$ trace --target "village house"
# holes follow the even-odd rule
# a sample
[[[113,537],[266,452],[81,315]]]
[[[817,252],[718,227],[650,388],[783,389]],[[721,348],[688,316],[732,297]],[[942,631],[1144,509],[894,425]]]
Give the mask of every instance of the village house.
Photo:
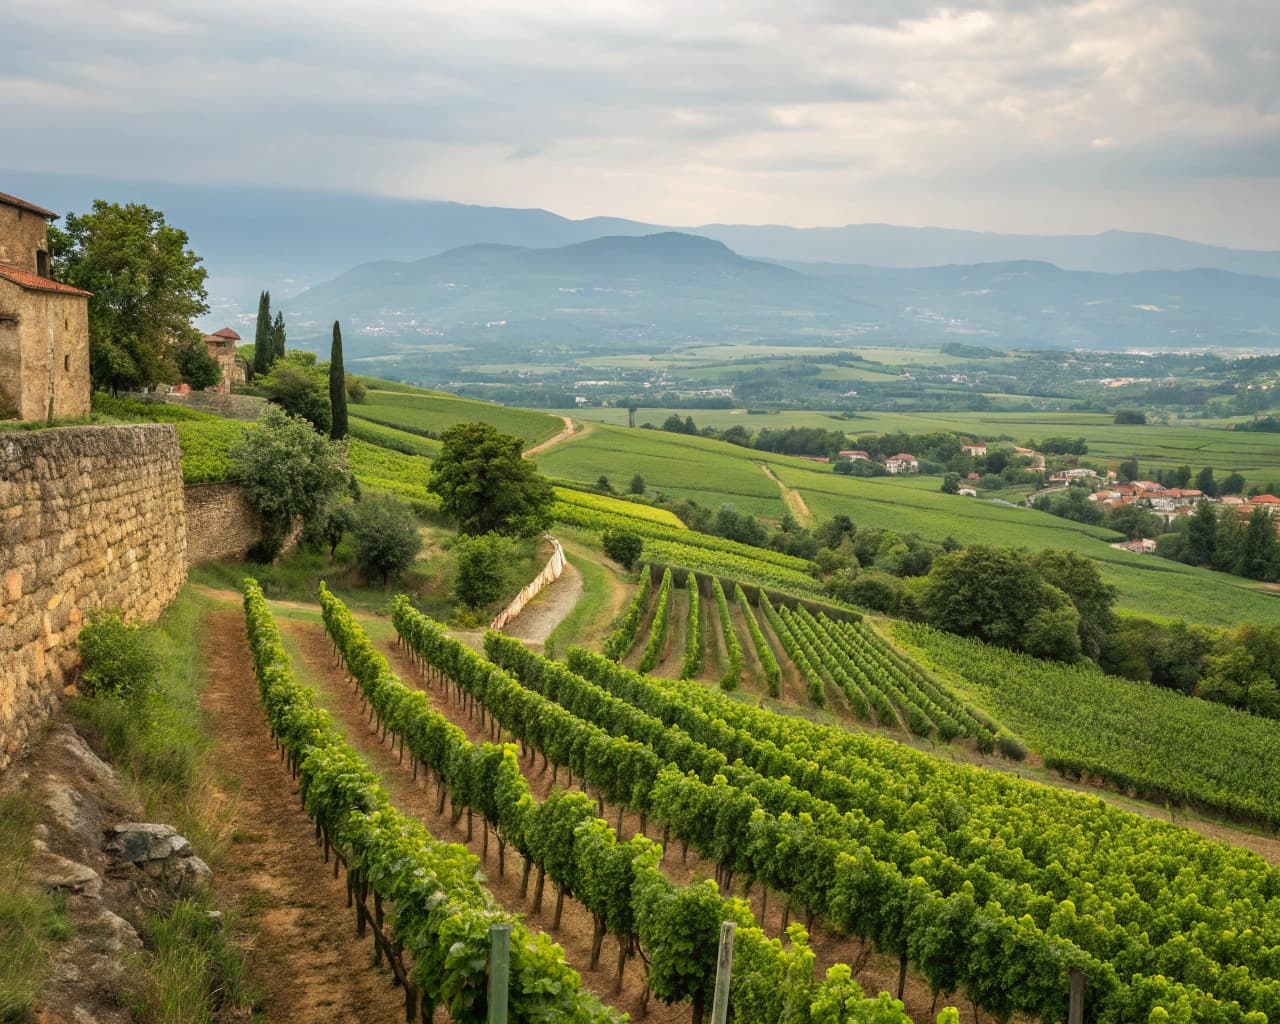
[[[246,382],[246,373],[244,364],[237,355],[237,347],[242,337],[228,326],[206,336],[203,339],[210,356],[218,365],[222,373],[221,382],[215,387],[216,391],[225,393],[230,391],[232,384]]]
[[[0,193],[0,416],[15,414],[24,421],[87,416],[90,403],[88,305],[90,293],[52,280],[47,233],[48,223],[59,215],[11,195]]]
[[[885,469],[889,474],[914,473],[919,471],[918,461],[914,455],[906,453],[900,453],[885,460]]]
[[[1249,498],[1247,502],[1240,508],[1240,512],[1246,517],[1252,514],[1255,508],[1263,508],[1270,515],[1274,517],[1280,516],[1280,498],[1269,494],[1264,494]]]
[[[869,453],[862,450],[840,450],[839,456],[850,461],[869,460]]]
[[[1033,449],[1016,446],[1012,446],[1012,452],[1015,457],[1025,458],[1029,460],[1028,468],[1035,470],[1041,470],[1045,469],[1045,460],[1043,455]]]
[[[1185,509],[1190,509],[1205,497],[1201,490],[1172,488],[1154,492],[1142,496],[1154,511],[1173,512]]]
[[[962,452],[973,457],[982,457],[986,455],[988,450],[986,444],[966,444],[962,446]]]

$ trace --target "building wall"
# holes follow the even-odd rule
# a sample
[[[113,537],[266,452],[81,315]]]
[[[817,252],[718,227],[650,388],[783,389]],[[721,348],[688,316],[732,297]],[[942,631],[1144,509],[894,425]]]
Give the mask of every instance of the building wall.
[[[11,761],[32,729],[52,711],[73,675],[78,658],[73,646],[88,612],[97,607],[117,608],[127,620],[155,621],[187,580],[187,542],[179,449],[175,427],[166,423],[108,427],[77,427],[0,435],[0,771]]]
[[[8,281],[0,280],[0,313],[6,317],[0,325],[0,366],[0,404],[15,406],[21,419],[40,420],[47,418],[49,394],[52,389],[55,417],[72,418],[88,415],[90,402],[88,307],[86,299],[82,296],[24,289]],[[15,338],[19,354],[16,360],[8,359]],[[16,327],[7,317],[17,316]]]
[[[0,203],[0,263],[7,263],[33,273],[39,273],[37,251],[47,252],[47,221],[41,216],[32,212]]]

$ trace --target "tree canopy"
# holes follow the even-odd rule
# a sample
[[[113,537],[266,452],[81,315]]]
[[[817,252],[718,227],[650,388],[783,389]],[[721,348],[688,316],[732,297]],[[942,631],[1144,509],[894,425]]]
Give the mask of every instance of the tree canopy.
[[[369,578],[379,577],[385,588],[391,576],[400,574],[411,566],[423,544],[417,522],[408,504],[390,495],[374,494],[365,497],[355,505],[352,527],[356,542],[356,560],[363,574]]]
[[[492,532],[523,536],[537,533],[549,525],[554,492],[550,482],[540,475],[532,464],[522,458],[523,443],[519,438],[501,433],[485,423],[460,423],[451,427],[441,434],[442,449],[434,464],[427,488],[441,497],[443,510],[456,520],[461,534],[476,535]]]
[[[50,244],[55,272],[61,281],[94,293],[88,304],[92,384],[95,388],[143,389],[177,376],[171,357],[172,343],[199,336],[191,325],[192,318],[207,312],[206,273],[198,256],[188,246],[188,234],[166,223],[163,213],[141,204],[119,204],[96,200],[89,214],[67,214],[64,229],[50,228]]]

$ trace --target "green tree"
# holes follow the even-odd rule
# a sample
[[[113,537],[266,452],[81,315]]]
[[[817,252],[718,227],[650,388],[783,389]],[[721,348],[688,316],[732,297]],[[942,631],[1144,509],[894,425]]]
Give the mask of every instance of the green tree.
[[[963,550],[936,558],[919,597],[919,608],[926,621],[935,627],[1038,656],[1070,660],[1080,655],[1079,614],[1065,592],[1049,584],[1026,556],[1014,549],[975,544]]]
[[[349,472],[345,446],[317,433],[305,419],[291,416],[277,408],[268,408],[256,428],[246,432],[243,439],[230,453],[234,476],[263,517],[265,540],[275,543],[276,552],[296,518],[306,523],[325,517],[327,509],[335,502],[342,500],[348,485]]]
[[[1240,552],[1234,570],[1237,575],[1259,580],[1270,580],[1275,578],[1277,566],[1277,556],[1280,551],[1280,544],[1277,540],[1274,523],[1265,507],[1255,507],[1246,526]]]
[[[1218,493],[1217,485],[1214,478],[1214,472],[1213,467],[1206,466],[1196,475],[1195,482],[1195,488],[1199,490],[1207,497],[1216,497]]]
[[[1224,637],[1207,661],[1205,673],[1200,686],[1200,696],[1274,718],[1280,717],[1280,688],[1276,685],[1280,677],[1280,625],[1272,624],[1246,624]]]
[[[1129,482],[1136,481],[1139,476],[1139,464],[1137,458],[1131,458],[1121,462],[1117,470],[1119,479],[1123,482]]]
[[[173,347],[173,359],[181,379],[193,389],[198,390],[217,385],[222,381],[221,367],[209,353],[206,344],[197,337],[185,337]]]
[[[478,536],[459,537],[453,549],[456,558],[455,595],[466,607],[474,610],[482,608],[498,599],[502,594],[509,576],[509,569],[515,550],[511,539],[496,533],[486,533]]]
[[[1121,409],[1116,412],[1114,416],[1114,423],[1118,425],[1146,425],[1147,421],[1146,416],[1141,410],[1129,410]]]
[[[173,376],[168,350],[173,340],[197,337],[190,320],[207,311],[206,274],[199,257],[189,247],[186,233],[166,223],[163,213],[141,204],[119,205],[96,199],[90,213],[65,217],[65,230],[50,229],[50,243],[55,273],[61,281],[92,292],[89,308],[91,378],[94,388],[133,389],[147,388]]]
[[[960,489],[960,476],[956,473],[946,473],[941,486],[941,492],[949,494],[957,494]]]
[[[284,358],[286,354],[286,328],[282,312],[277,312],[271,326],[271,357],[274,362]]]
[[[504,434],[485,423],[459,423],[443,432],[441,452],[434,464],[427,488],[441,497],[443,510],[457,521],[460,532],[471,536],[493,532],[525,536],[535,534],[549,525],[554,493],[551,483],[539,474],[533,464],[521,457],[523,443],[519,438]]]
[[[602,493],[607,494],[611,494],[615,493],[613,487],[606,474],[601,474],[598,478],[596,484],[596,489]]]
[[[1089,658],[1097,660],[1109,633],[1114,629],[1114,617],[1112,609],[1119,591],[1102,581],[1096,561],[1079,554],[1061,549],[1045,549],[1032,556],[1030,562],[1040,573],[1043,579],[1066,594],[1079,614],[1078,632],[1081,651]]]
[[[268,372],[259,379],[258,384],[266,391],[269,401],[279,406],[291,415],[301,417],[310,422],[318,432],[329,434],[331,426],[331,413],[326,388],[326,375],[316,366],[312,353],[295,353],[275,363]]]
[[[628,531],[619,529],[610,529],[603,534],[602,541],[603,549],[606,555],[630,571],[639,559],[643,549],[643,541],[641,537]]]
[[[1222,480],[1218,487],[1218,496],[1229,495],[1238,495],[1243,491],[1246,485],[1246,479],[1239,473],[1233,470],[1229,475]]]
[[[260,294],[255,333],[253,371],[255,377],[266,374],[274,361],[274,347],[272,337],[272,326],[270,312],[270,299],[269,292],[264,290]]]
[[[1218,517],[1217,508],[1208,501],[1200,501],[1189,520],[1187,531],[1187,541],[1183,556],[1189,563],[1197,565],[1213,565],[1216,559],[1218,543]]]
[[[331,356],[329,370],[329,396],[331,412],[330,436],[335,440],[341,440],[348,435],[347,392],[346,377],[343,365],[342,341],[339,322],[335,319],[332,331]]]
[[[636,473],[632,478],[629,485],[629,493],[636,495],[644,495],[646,488],[646,484],[642,475]]]
[[[422,539],[415,516],[406,503],[390,495],[371,494],[356,504],[351,527],[356,543],[356,563],[366,578],[380,577],[384,589],[392,576],[400,574],[413,564],[422,546]]]

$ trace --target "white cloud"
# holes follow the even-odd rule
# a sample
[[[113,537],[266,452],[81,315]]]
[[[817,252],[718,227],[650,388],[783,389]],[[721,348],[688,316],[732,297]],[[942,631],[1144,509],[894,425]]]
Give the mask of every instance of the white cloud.
[[[25,167],[117,176],[291,184],[552,208],[569,215],[614,214],[667,223],[768,220],[807,224],[868,220],[1030,231],[1136,228],[1198,235],[1214,241],[1280,247],[1280,29],[1271,0],[973,0],[945,5],[914,0],[861,4],[806,0],[786,7],[764,0],[614,0],[608,2],[484,0],[462,5],[434,0],[370,0],[357,4],[295,0],[193,0],[181,6],[159,0],[9,0],[0,37],[0,133],[24,140]]]

